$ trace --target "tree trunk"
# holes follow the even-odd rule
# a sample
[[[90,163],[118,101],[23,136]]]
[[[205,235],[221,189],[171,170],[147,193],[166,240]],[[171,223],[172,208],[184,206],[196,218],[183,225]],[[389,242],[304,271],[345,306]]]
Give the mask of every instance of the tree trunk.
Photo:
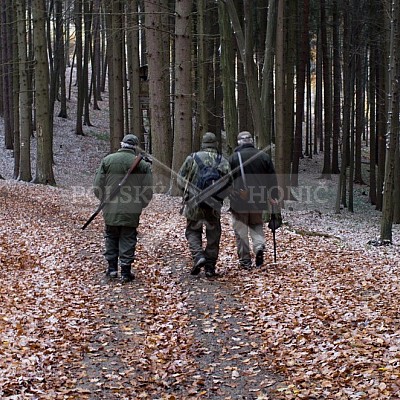
[[[110,93],[111,104],[110,107],[110,111],[113,115],[110,136],[110,149],[113,153],[120,148],[120,143],[124,135],[124,94],[123,90],[124,86],[124,73],[123,64],[124,60],[123,53],[123,43],[124,43],[122,30],[123,26],[122,21],[122,5],[121,0],[112,1],[111,32],[111,37],[109,38],[112,43],[111,46],[111,57],[109,57],[110,64],[109,67],[112,72],[111,76],[111,80],[108,84],[112,86]]]
[[[262,75],[262,82],[261,97],[262,107],[265,113],[265,134],[260,139],[260,146],[268,148],[268,153],[271,154],[270,148],[274,132],[274,107],[273,84],[273,72],[275,49],[276,14],[277,10],[277,0],[270,0],[268,4],[267,27],[265,42],[264,61]]]
[[[318,150],[323,151],[324,144],[323,141],[323,116],[322,101],[323,91],[322,86],[323,82],[322,77],[322,61],[321,38],[321,29],[319,28],[317,36],[316,53],[315,89],[315,98],[314,113],[315,117],[314,124],[314,143],[313,152],[315,155],[318,154]]]
[[[333,174],[340,174],[339,165],[339,141],[341,125],[341,61],[340,57],[341,53],[340,48],[340,36],[339,31],[340,27],[340,23],[337,0],[334,0],[332,5],[333,11],[333,30],[332,34],[333,50],[333,106],[332,137],[332,165],[331,169]]]
[[[31,139],[30,103],[28,91],[28,75],[27,66],[28,62],[27,53],[26,31],[25,2],[21,0],[17,2],[18,39],[18,44],[19,78],[20,86],[19,90],[20,94],[19,99],[20,121],[19,120],[20,142],[20,150],[19,173],[18,179],[24,181],[31,181],[32,177],[30,153],[31,146],[30,137]]]
[[[52,110],[49,105],[49,88],[48,84],[50,80],[49,73],[49,63],[46,48],[46,34],[45,30],[46,20],[46,15],[45,0],[33,0],[32,6],[33,16],[33,25],[35,41],[34,46],[34,51],[36,63],[35,70],[35,77],[36,91],[35,95],[36,109],[36,132],[37,142],[36,175],[33,183],[55,185],[55,181],[52,166],[53,157],[52,146],[52,134],[51,125],[52,115],[48,112]]]
[[[2,54],[1,70],[3,105],[4,131],[5,147],[7,149],[13,149],[13,120],[12,89],[13,84],[12,81],[12,40],[10,40],[12,36],[12,12],[12,0],[3,0],[1,3],[1,48],[0,50]]]
[[[265,122],[263,112],[261,106],[261,95],[257,77],[257,71],[253,57],[253,47],[252,38],[254,33],[253,28],[251,14],[254,8],[252,0],[245,0],[244,5],[245,21],[244,26],[245,34],[244,34],[234,5],[233,0],[225,0],[235,35],[238,47],[244,67],[244,74],[246,83],[248,99],[254,126],[254,136],[256,140],[256,144],[258,144],[259,139],[265,132]]]
[[[219,20],[221,36],[221,74],[223,90],[224,109],[225,121],[226,143],[226,150],[228,154],[232,153],[237,144],[238,124],[235,89],[235,54],[232,47],[232,31],[226,6],[223,2],[219,2],[218,10],[219,14]]]
[[[380,239],[383,242],[392,242],[392,230],[394,210],[394,192],[396,156],[398,156],[399,117],[400,109],[399,100],[400,102],[400,44],[399,40],[400,28],[400,5],[398,1],[392,0],[391,11],[391,26],[389,44],[389,60],[388,83],[389,88],[388,121],[388,144],[386,154],[384,187]]]
[[[84,136],[83,127],[83,123],[82,116],[83,118],[84,98],[83,74],[82,61],[83,52],[82,37],[82,0],[75,0],[75,12],[74,19],[75,17],[76,41],[75,45],[76,59],[76,75],[78,94],[77,104],[76,121],[75,134]]]
[[[192,0],[177,0],[176,4],[175,41],[175,92],[174,117],[175,125],[174,134],[172,171],[172,195],[179,195],[179,190],[175,184],[176,180],[176,173],[183,163],[187,155],[191,152],[192,144],[192,93],[191,76],[192,72],[191,53],[191,18]]]
[[[12,114],[13,120],[12,127],[13,125],[13,149],[14,165],[13,178],[16,179],[18,178],[20,170],[20,133],[19,129],[20,111],[18,106],[19,102],[19,93],[20,83],[19,79],[18,50],[18,24],[13,24],[13,54],[14,54],[12,66],[13,73],[13,77],[12,81],[13,89],[12,102],[13,110]],[[13,13],[13,19],[17,22],[17,16],[16,9],[14,6]]]
[[[296,78],[297,82],[296,89],[296,114],[295,133],[293,151],[291,182],[291,186],[298,186],[299,161],[303,156],[303,128],[304,118],[305,86],[305,75],[308,56],[307,54],[309,37],[309,26],[308,22],[309,18],[309,1],[305,0],[300,10],[301,14],[301,23],[298,24],[298,29],[299,33],[298,38],[299,58],[297,62],[297,71]]]
[[[320,0],[321,36],[321,42],[323,65],[323,93],[324,103],[323,107],[324,111],[324,162],[322,174],[326,179],[331,179],[331,150],[332,128],[332,110],[331,87],[331,65],[329,55],[329,49],[327,33],[326,3],[325,0]]]
[[[65,77],[66,69],[66,64],[64,35],[64,31],[63,4],[62,0],[56,0],[56,53],[57,53],[56,57],[58,57],[59,81],[58,85],[60,89],[60,109],[58,117],[63,118],[67,118],[68,116],[67,110],[66,93],[66,81]],[[56,101],[57,95],[57,91],[54,94],[54,101]]]
[[[139,48],[139,28],[138,5],[138,1],[135,0],[127,4],[127,21],[128,25],[127,38],[127,57],[129,88],[129,101],[130,105],[129,122],[129,131],[135,134],[139,139],[140,144],[144,149],[144,133],[142,129],[140,103],[140,71]]]
[[[164,54],[164,48],[162,44],[162,29],[161,14],[164,11],[159,1],[149,0],[144,1],[145,10],[146,42],[147,50],[149,93],[149,104],[151,112],[150,119],[150,133],[152,153],[154,161],[153,166],[155,192],[165,192],[169,190],[170,184],[171,170],[170,170],[172,159],[170,150],[171,148],[172,139],[169,134],[169,92],[166,92],[165,80],[169,78],[169,68],[168,59],[168,55]]]
[[[92,1],[88,0],[84,0],[84,45],[82,79],[84,98],[84,118],[83,123],[87,126],[92,126],[90,119],[90,104],[91,92],[89,88],[89,67],[90,55],[92,36],[91,32],[92,30]]]

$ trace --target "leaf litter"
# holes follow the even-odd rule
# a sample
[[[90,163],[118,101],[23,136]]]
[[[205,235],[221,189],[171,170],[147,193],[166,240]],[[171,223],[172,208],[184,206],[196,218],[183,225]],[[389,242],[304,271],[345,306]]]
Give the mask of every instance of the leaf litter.
[[[268,245],[263,268],[246,272],[239,270],[229,213],[224,209],[222,220],[223,233],[217,270],[222,276],[213,280],[189,276],[190,258],[184,234],[185,221],[179,214],[179,199],[157,194],[142,216],[136,262],[133,268],[137,280],[128,285],[108,281],[104,276],[103,243],[103,224],[100,216],[83,232],[79,229],[97,205],[90,188],[95,168],[107,151],[108,144],[97,139],[95,133],[106,129],[100,114],[92,133],[84,137],[73,135],[72,120],[56,120],[55,170],[58,188],[13,181],[0,181],[0,302],[0,397],[6,399],[359,399],[400,399],[399,248],[399,226],[393,226],[393,246],[375,247],[367,243],[379,233],[379,213],[368,203],[364,187],[356,187],[355,213],[342,209],[340,214],[333,213],[337,176],[330,180],[318,180],[319,168],[318,157],[300,161],[308,172],[299,176],[303,193],[326,193],[325,197],[304,198],[288,204],[284,211],[285,224],[277,233],[277,263],[273,263],[272,237],[269,229],[265,230]],[[2,150],[1,173],[6,177],[12,169],[12,153]]]

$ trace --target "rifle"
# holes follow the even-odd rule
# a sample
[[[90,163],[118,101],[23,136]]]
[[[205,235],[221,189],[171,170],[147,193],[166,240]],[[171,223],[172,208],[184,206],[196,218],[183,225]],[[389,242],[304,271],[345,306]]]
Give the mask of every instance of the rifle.
[[[116,187],[113,190],[109,195],[109,196],[102,200],[100,204],[96,210],[81,228],[83,230],[89,225],[100,212],[108,202],[109,202],[117,195],[121,188],[125,183],[129,176],[136,168],[142,159],[142,155],[140,154],[138,155],[137,155],[131,166],[126,174]]]
[[[203,190],[201,190],[196,186],[187,181],[186,187],[188,192],[193,195],[184,205],[185,207],[192,208],[203,202],[212,208],[216,209],[220,209],[220,204],[218,200],[212,197],[214,195],[224,189],[229,182],[230,178],[232,177],[228,174],[222,177],[217,181],[210,186]]]

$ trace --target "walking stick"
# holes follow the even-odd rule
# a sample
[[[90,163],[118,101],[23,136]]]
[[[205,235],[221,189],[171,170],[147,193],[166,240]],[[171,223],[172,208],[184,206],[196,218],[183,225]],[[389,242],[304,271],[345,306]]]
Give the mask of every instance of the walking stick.
[[[276,212],[274,205],[272,205],[271,214],[270,220],[268,226],[271,230],[273,235],[273,239],[274,255],[274,263],[276,263],[277,256],[276,255],[276,230],[279,226],[278,227],[278,222],[277,220],[275,210]]]
[[[272,231],[273,235],[273,239],[274,255],[274,263],[278,262],[277,261],[276,252],[276,238],[275,231],[277,230],[273,229]]]

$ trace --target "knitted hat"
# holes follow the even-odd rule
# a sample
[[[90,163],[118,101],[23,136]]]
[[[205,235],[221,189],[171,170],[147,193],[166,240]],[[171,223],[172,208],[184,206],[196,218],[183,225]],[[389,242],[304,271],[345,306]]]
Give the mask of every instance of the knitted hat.
[[[215,134],[211,132],[207,132],[203,135],[202,142],[202,147],[211,147],[216,148],[218,143],[217,144],[217,140]]]
[[[139,140],[138,140],[137,136],[136,136],[132,134],[126,134],[122,140],[122,143],[129,144],[127,145],[133,146],[137,146],[139,144]]]

